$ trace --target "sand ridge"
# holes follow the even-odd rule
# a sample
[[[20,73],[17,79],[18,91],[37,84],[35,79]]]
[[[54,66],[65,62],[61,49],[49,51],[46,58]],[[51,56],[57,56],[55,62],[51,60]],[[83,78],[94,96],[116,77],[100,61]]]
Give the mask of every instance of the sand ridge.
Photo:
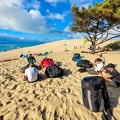
[[[90,111],[83,105],[81,87],[80,82],[84,77],[89,75],[86,73],[82,73],[78,72],[79,67],[76,67],[76,62],[72,61],[72,57],[73,53],[80,53],[83,57],[83,59],[87,59],[92,62],[99,56],[86,53],[81,53],[79,52],[84,49],[88,50],[87,49],[87,43],[83,49],[79,49],[74,50],[73,47],[79,44],[74,41],[66,41],[68,42],[62,41],[57,42],[49,43],[42,46],[38,46],[25,48],[16,50],[6,52],[0,53],[0,55],[4,55],[0,59],[3,60],[9,58],[13,58],[17,57],[19,60],[0,62],[0,115],[0,119],[4,118],[4,120],[101,120],[101,113],[95,113]],[[26,53],[29,51],[32,53],[37,52],[41,52],[50,51],[51,49],[54,51],[46,56],[56,61],[57,61],[60,67],[64,69],[64,75],[59,78],[49,78],[44,74],[45,69],[44,68],[39,71],[41,77],[40,80],[34,83],[29,83],[23,80],[24,75],[20,70],[22,66],[26,65],[27,61],[26,58],[19,58],[21,53]],[[119,99],[120,93],[120,88],[115,88],[111,86],[107,86],[111,101],[113,109],[113,113],[118,120],[120,119],[120,97]],[[120,66],[119,61],[120,53],[102,53],[106,59],[106,64],[110,62],[117,64],[117,69],[120,73]],[[45,57],[43,56],[35,56],[36,60],[36,64],[39,65],[40,61]],[[69,51],[64,52],[64,44],[68,44],[67,45]],[[57,46],[52,48],[49,48],[49,46]],[[80,42],[81,46],[84,43]],[[57,47],[59,43],[59,48]]]

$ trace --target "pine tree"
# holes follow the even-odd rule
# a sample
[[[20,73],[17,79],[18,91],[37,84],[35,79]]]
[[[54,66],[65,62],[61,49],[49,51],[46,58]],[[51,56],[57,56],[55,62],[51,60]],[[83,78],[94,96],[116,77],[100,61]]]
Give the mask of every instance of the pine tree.
[[[70,28],[70,30],[74,32],[85,33],[88,35],[84,37],[91,42],[94,47],[94,51],[96,47],[96,46],[113,38],[120,36],[120,0],[106,0],[102,3],[97,3],[93,6],[88,6],[88,8],[82,7],[80,11],[76,5],[75,4],[72,8],[73,16],[73,24]]]

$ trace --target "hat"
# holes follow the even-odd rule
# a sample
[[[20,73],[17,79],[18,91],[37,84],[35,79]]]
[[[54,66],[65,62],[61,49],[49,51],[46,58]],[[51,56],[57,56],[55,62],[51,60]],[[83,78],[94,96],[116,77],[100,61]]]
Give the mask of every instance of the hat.
[[[111,63],[110,63],[105,67],[108,68],[115,68],[115,65]]]

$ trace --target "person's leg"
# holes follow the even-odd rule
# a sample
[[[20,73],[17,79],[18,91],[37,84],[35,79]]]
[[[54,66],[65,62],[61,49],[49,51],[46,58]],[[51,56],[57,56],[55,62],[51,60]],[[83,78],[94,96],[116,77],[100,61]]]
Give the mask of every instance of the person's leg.
[[[28,77],[26,76],[24,76],[24,80],[27,80],[28,82]]]
[[[120,83],[116,82],[115,82],[117,87],[120,87]]]
[[[98,75],[98,71],[97,73],[94,69],[89,69],[88,72],[88,74],[97,75]]]

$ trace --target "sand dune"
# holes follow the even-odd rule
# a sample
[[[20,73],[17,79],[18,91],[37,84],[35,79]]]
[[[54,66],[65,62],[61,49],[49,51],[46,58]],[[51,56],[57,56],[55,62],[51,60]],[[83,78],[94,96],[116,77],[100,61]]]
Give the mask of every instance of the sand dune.
[[[84,48],[80,49],[80,45],[83,45],[83,41],[77,40],[72,40],[68,41],[58,41],[41,45],[9,51],[0,53],[0,60],[4,60],[12,58],[19,58],[18,60],[0,62],[0,120],[4,119],[5,120],[101,120],[101,113],[95,113],[90,111],[83,105],[81,89],[80,81],[89,74],[83,73],[78,72],[79,67],[76,67],[76,62],[72,61],[72,57],[73,53],[79,53],[83,56],[83,59],[87,59],[92,62],[99,56],[86,53],[80,53],[83,50],[88,50],[90,43],[85,44]],[[59,63],[60,67],[64,69],[64,75],[59,78],[47,78],[44,72],[46,70],[44,69],[39,70],[41,78],[40,80],[34,83],[29,83],[23,80],[24,74],[20,71],[23,66],[27,64],[27,59],[18,57],[23,53],[37,53],[50,52],[51,50],[54,51],[46,56],[51,58]],[[115,88],[112,86],[107,85],[109,95],[110,95],[111,104],[113,108],[113,113],[116,118],[120,120],[120,97],[119,99],[120,93],[120,88]],[[120,54],[119,52],[110,52],[108,53],[103,53],[103,55],[106,59],[106,64],[111,62],[117,64],[117,69],[120,73],[120,66],[119,62]],[[45,57],[43,56],[35,56],[36,60],[36,64],[39,65],[40,61]],[[66,46],[69,51],[64,51]],[[75,51],[74,46],[78,46]],[[113,42],[112,40],[108,42]],[[61,91],[65,91],[64,93]],[[103,43],[106,44],[108,43]]]

